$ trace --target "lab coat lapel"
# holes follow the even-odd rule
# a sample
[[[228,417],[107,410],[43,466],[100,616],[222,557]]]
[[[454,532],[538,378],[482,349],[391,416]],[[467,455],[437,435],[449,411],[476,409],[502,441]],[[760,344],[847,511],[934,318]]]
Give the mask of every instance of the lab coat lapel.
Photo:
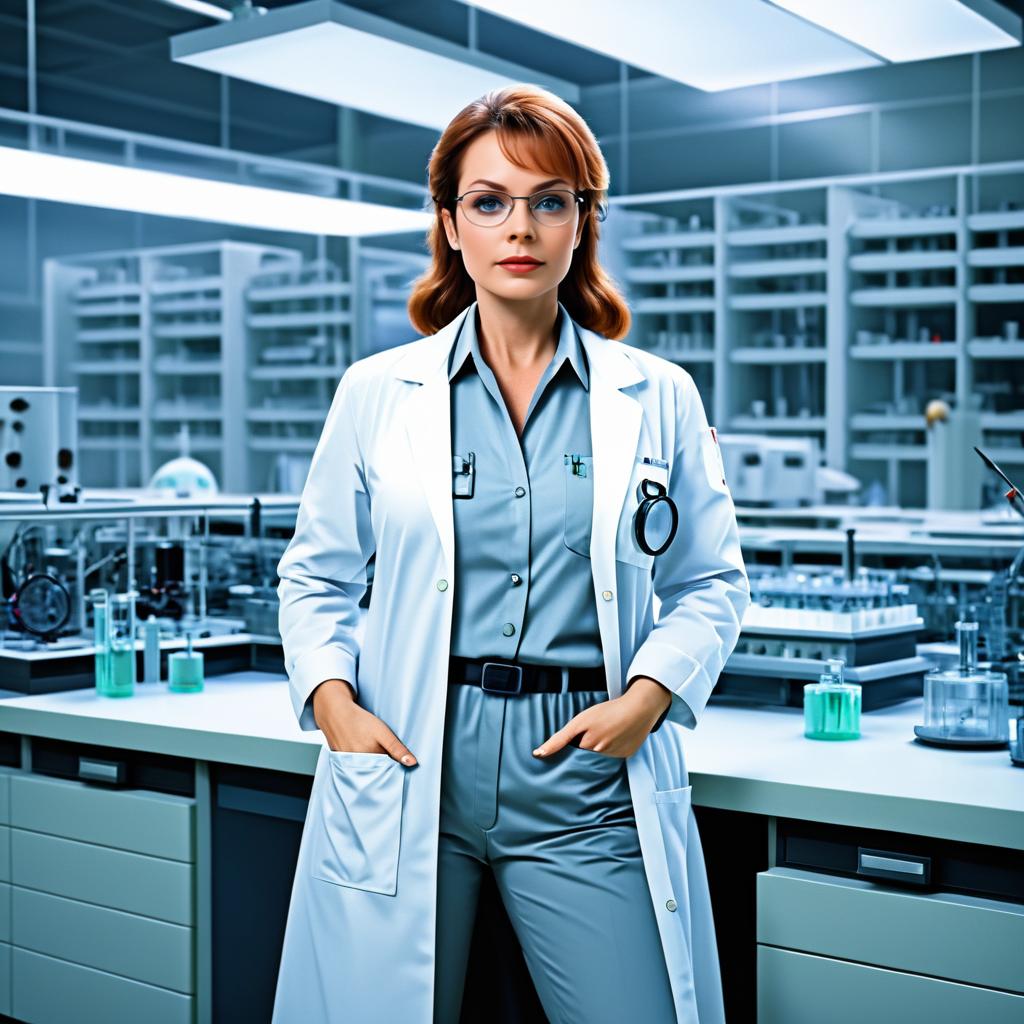
[[[591,553],[596,579],[613,580],[617,529],[634,463],[642,422],[642,405],[636,398],[623,393],[621,389],[646,379],[615,342],[576,325],[587,356],[590,369],[590,417],[594,480],[594,500]]]
[[[449,578],[454,577],[454,523],[451,491],[452,483],[450,386],[447,373],[448,356],[470,306],[436,334],[425,339],[423,344],[413,345],[410,354],[396,363],[395,374],[401,379],[420,384],[403,407],[404,429],[413,454],[413,464],[419,476],[441,543]]]

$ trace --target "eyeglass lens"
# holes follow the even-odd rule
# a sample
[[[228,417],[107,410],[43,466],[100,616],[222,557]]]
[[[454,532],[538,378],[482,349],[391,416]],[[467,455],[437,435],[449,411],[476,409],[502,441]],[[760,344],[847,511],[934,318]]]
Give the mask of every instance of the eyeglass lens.
[[[471,222],[483,226],[493,226],[503,223],[510,215],[514,202],[510,194],[494,191],[475,190],[465,193],[462,199],[463,212]],[[574,193],[567,190],[548,190],[533,194],[529,199],[529,205],[535,219],[541,224],[547,226],[559,226],[571,220],[576,205]]]

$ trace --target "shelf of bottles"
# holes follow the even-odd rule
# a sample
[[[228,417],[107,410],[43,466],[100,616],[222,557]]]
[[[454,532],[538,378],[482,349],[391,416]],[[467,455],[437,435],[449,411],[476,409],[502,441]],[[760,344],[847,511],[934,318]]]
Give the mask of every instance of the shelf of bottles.
[[[603,249],[612,257],[607,261],[619,283],[625,286],[634,321],[627,341],[685,367],[694,379],[710,415],[714,401],[715,367],[716,296],[718,269],[714,203],[707,199],[680,203],[658,203],[635,209],[625,216],[614,210],[605,226],[610,229]]]
[[[970,191],[971,211],[966,218],[968,294],[970,313],[967,347],[970,367],[970,389],[979,404],[985,449],[1001,464],[1024,464],[1024,171],[980,178]]]
[[[728,385],[723,427],[733,431],[810,437],[822,445],[826,429],[824,398],[828,364],[826,352],[828,241],[825,195],[822,190],[730,198],[723,202],[726,319],[723,337],[728,363]]]

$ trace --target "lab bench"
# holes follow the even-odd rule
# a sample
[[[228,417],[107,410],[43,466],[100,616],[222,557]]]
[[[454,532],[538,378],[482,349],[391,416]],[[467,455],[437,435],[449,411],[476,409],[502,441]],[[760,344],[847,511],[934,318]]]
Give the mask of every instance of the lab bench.
[[[171,694],[164,685],[142,684],[131,700],[100,699],[89,689],[0,700],[0,1013],[31,1024],[132,1022],[198,1024],[269,1020],[291,881],[322,734],[298,729],[282,675],[249,670],[209,679],[201,694]],[[799,709],[708,706],[698,728],[683,735],[715,911],[727,1007],[731,1024],[903,1020],[913,1009],[940,1023],[972,1019],[998,1022],[1024,1020],[1024,772],[1011,766],[1007,751],[961,753],[923,747],[912,736],[924,710],[919,699],[863,715],[861,740],[841,744],[804,740]],[[534,993],[508,990],[506,1004],[533,1005]],[[463,1020],[474,1019],[471,1004],[479,988],[469,980]]]

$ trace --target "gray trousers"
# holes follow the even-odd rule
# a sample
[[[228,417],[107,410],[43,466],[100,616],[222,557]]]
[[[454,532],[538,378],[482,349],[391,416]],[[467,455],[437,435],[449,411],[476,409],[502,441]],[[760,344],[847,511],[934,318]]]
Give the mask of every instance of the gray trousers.
[[[490,867],[545,1013],[552,1024],[620,1024],[624,1021],[675,1024],[677,1018],[642,860],[624,760],[570,744],[547,758],[535,757],[531,751],[585,708],[609,698],[604,690],[496,696],[471,685],[449,685],[441,789],[434,1024],[458,1024],[467,963],[482,873]]]

